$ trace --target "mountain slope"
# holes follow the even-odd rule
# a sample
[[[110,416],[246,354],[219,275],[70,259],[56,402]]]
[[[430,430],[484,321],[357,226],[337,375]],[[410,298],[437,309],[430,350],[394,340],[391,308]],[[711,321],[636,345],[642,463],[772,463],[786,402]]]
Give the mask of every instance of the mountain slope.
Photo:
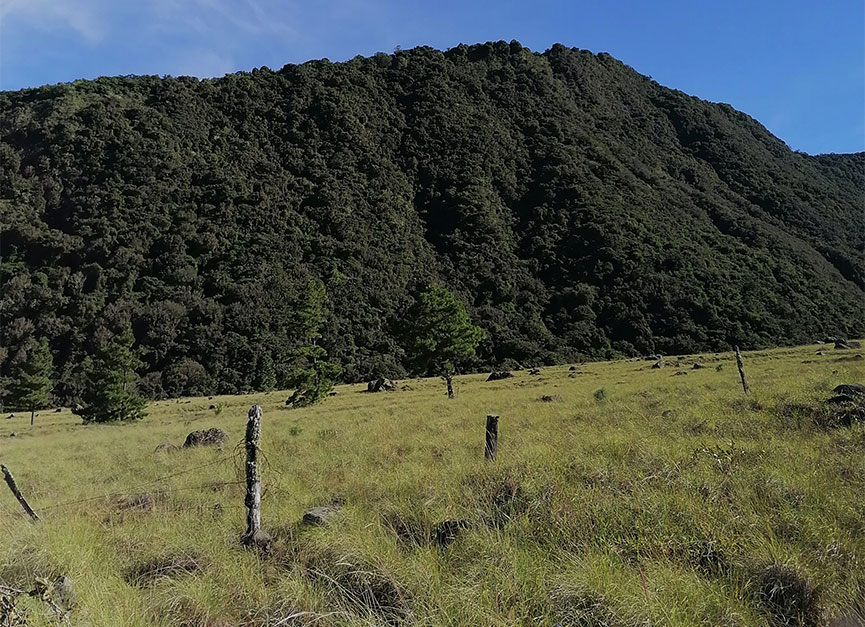
[[[291,313],[309,276],[325,281],[331,313],[323,341],[350,381],[380,373],[404,375],[402,317],[422,285],[438,280],[453,289],[488,333],[475,366],[512,362],[539,363],[621,353],[681,352],[808,341],[816,335],[865,335],[865,154],[810,156],[792,152],[757,122],[726,105],[712,104],[660,86],[609,56],[557,46],[542,54],[502,42],[439,51],[422,48],[334,64],[325,60],[208,80],[147,77],[107,78],[0,94],[0,201],[2,208],[4,371],[32,335],[51,339],[61,397],[75,397],[79,364],[100,340],[130,322],[145,356],[144,389],[153,396],[240,391],[262,386],[261,371],[274,369],[278,384],[291,366]]]

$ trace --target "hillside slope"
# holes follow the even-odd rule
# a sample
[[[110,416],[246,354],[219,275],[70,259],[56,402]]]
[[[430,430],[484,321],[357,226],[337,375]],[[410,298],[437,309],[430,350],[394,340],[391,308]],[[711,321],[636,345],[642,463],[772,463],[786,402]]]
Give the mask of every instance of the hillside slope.
[[[262,386],[261,369],[275,370],[278,385],[290,366],[292,304],[310,276],[325,281],[331,310],[323,341],[350,381],[380,373],[405,375],[401,320],[421,286],[436,280],[452,288],[488,333],[475,366],[512,362],[539,363],[618,353],[682,352],[810,341],[817,335],[865,335],[865,154],[811,156],[793,152],[753,119],[731,108],[668,90],[607,55],[556,46],[542,54],[502,42],[439,51],[425,47],[334,64],[326,60],[209,79],[144,77],[106,78],[0,94],[0,206],[2,210],[2,300],[4,369],[33,335],[51,339],[61,397],[75,396],[79,365],[100,338],[131,322],[145,359],[143,386],[150,396],[237,392]]]

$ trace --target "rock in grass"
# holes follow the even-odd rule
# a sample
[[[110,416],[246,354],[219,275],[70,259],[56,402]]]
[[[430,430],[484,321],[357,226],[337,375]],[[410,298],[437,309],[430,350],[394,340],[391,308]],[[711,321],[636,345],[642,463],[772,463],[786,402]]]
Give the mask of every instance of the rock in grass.
[[[316,507],[309,510],[303,515],[302,522],[305,525],[315,526],[328,525],[336,516],[340,509],[340,505],[334,504],[333,505]]]
[[[168,453],[177,451],[180,449],[177,446],[168,442],[161,442],[154,450],[154,452],[163,452]]]
[[[486,381],[496,381],[514,377],[512,373],[508,371],[492,371]]]
[[[693,364],[692,369],[696,370],[697,369],[701,369],[705,367],[702,363],[701,363],[698,362]]]
[[[543,395],[540,400],[547,403],[554,402],[559,402],[563,400],[561,395],[556,394],[554,395]]]
[[[663,358],[664,357],[660,357],[652,366],[653,369],[661,369],[665,367],[665,362]]]
[[[68,611],[72,610],[77,605],[77,597],[75,593],[73,584],[71,579],[65,575],[57,578],[52,584],[52,588],[53,596],[57,604],[62,608]]]
[[[396,383],[386,378],[380,378],[369,382],[367,388],[367,392],[396,391]]]
[[[835,387],[833,391],[836,395],[857,396],[865,396],[865,385],[859,384],[842,384]]]
[[[218,445],[223,443],[228,440],[228,434],[223,430],[216,428],[212,428],[204,430],[199,430],[189,433],[183,445],[183,449],[197,446],[212,445]]]

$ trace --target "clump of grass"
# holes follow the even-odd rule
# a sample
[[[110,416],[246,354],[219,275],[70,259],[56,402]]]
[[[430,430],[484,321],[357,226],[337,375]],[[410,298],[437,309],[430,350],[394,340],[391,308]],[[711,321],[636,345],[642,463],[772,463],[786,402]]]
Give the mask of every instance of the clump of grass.
[[[335,605],[341,606],[352,613],[375,622],[374,624],[397,625],[407,620],[411,613],[408,592],[391,574],[376,566],[358,554],[351,552],[341,552],[331,548],[311,548],[301,554],[301,568],[304,575],[325,589]]]
[[[779,626],[816,627],[820,626],[822,613],[819,591],[811,582],[807,576],[792,567],[785,565],[773,564],[765,567],[756,574],[754,585],[754,595],[759,604],[764,608],[773,624]]]
[[[198,553],[185,551],[174,553],[168,553],[150,558],[130,568],[127,572],[125,578],[130,583],[137,586],[148,586],[164,578],[175,578],[200,572],[204,567],[204,560]]]
[[[604,388],[598,388],[593,394],[594,399],[599,402],[605,401],[608,397]]]

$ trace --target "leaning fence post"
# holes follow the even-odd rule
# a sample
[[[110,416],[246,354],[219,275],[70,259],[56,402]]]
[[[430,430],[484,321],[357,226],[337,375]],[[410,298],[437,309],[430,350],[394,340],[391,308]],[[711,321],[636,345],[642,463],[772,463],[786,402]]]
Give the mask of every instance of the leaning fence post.
[[[249,411],[245,437],[246,465],[246,491],[244,503],[247,508],[247,528],[242,540],[243,544],[247,546],[255,545],[259,540],[258,536],[260,532],[261,520],[260,512],[261,494],[261,479],[258,464],[258,451],[260,447],[261,435],[261,419],[262,413],[260,405],[253,405]]]
[[[740,352],[738,346],[734,346],[735,353],[737,365],[740,376],[743,389],[744,393],[748,394],[749,390],[749,386],[745,375],[743,367],[743,363]]]
[[[25,511],[31,518],[34,522],[40,520],[39,517],[26,500],[19,489],[12,474],[5,465],[0,465],[5,481],[14,495]]]
[[[498,427],[499,415],[487,415],[486,420],[485,449],[485,459],[488,461],[495,461],[497,452]]]

